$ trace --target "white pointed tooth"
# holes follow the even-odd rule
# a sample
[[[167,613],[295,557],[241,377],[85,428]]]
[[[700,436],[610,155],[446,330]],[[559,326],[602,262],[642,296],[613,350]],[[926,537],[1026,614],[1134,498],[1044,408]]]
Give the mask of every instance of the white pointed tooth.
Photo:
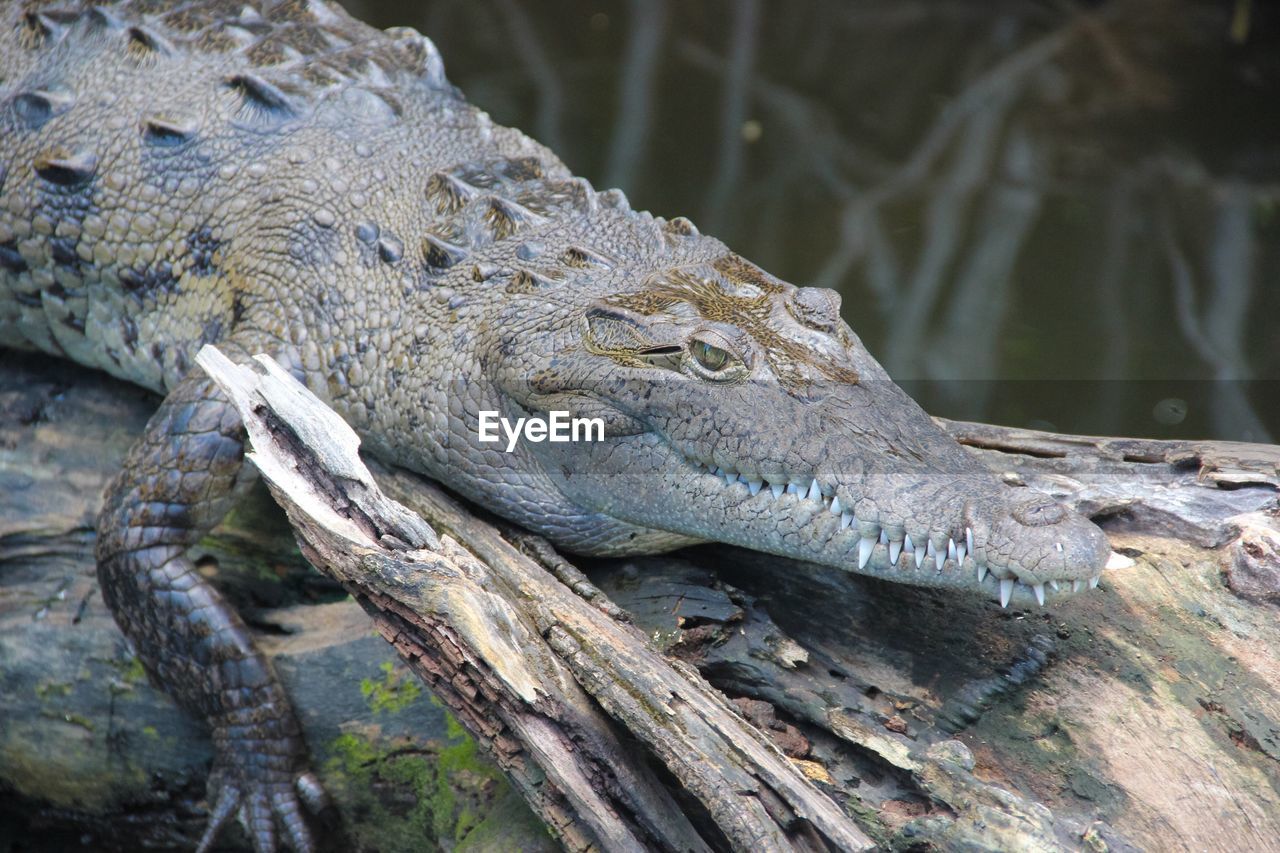
[[[926,541],[926,550],[927,556],[933,557],[935,555],[936,551],[933,541],[930,539]]]
[[[749,480],[747,483],[750,495],[753,496],[757,495],[763,486],[763,481],[759,480]]]
[[[810,500],[820,501],[822,497],[821,487],[816,479],[813,479],[810,485],[806,497]]]
[[[875,540],[867,538],[861,538],[859,542],[859,552],[858,563],[859,569],[864,568],[869,560],[875,545]]]
[[[794,482],[792,482],[787,485],[786,489],[787,493],[792,494],[800,494],[800,488],[798,484]]]
[[[957,551],[954,539],[948,539],[947,550],[947,559],[957,559]]]
[[[770,486],[771,491],[775,499],[781,498],[784,493],[785,487],[779,483],[771,483]]]
[[[963,564],[966,556],[966,549],[964,545],[956,545],[956,560],[958,564]]]
[[[915,560],[917,568],[921,567],[926,555],[927,548],[922,545],[917,545],[915,549]]]
[[[940,573],[943,569],[946,559],[946,555],[940,551],[935,553],[934,557],[936,565],[936,570]]]
[[[895,540],[890,540],[889,545],[889,555],[890,565],[896,566],[899,557],[903,548],[903,543]]]
[[[1111,570],[1128,568],[1134,566],[1136,561],[1126,556],[1112,551],[1105,566],[1106,569]]]
[[[886,529],[882,527],[879,533],[879,539],[878,541],[882,544],[888,544],[889,540],[888,534]]]
[[[841,530],[845,529],[849,527],[853,524],[854,520],[853,514],[845,510],[841,515]]]
[[[1074,593],[1078,593],[1082,592],[1085,588],[1085,582],[1081,580],[1073,580],[1072,585],[1072,589]]]
[[[735,473],[726,471],[722,473],[722,475],[727,485],[731,485],[737,482],[739,476]]]
[[[977,567],[977,578],[979,583],[983,582],[988,571],[986,566],[979,564]]]
[[[1039,606],[1044,606],[1045,596],[1045,586],[1042,582],[1038,584],[1034,584],[1032,588]]]
[[[1098,585],[1100,580],[1100,576],[1093,576],[1089,581],[1089,589],[1095,589]]]
[[[838,496],[833,498],[830,505],[830,509],[833,514],[840,515],[842,511],[842,508]]]
[[[904,549],[909,552],[914,550],[914,544],[912,539],[909,534],[904,534]]]
[[[1055,542],[1054,545],[1056,551],[1060,553],[1064,552],[1064,548],[1061,542]]]
[[[1015,581],[1012,579],[1002,579],[999,584],[1000,594],[1000,600],[1002,608],[1007,608],[1009,602],[1011,597]]]
[[[966,527],[965,533],[966,535],[966,547],[968,554],[974,554],[973,536],[971,527]]]
[[[1056,592],[1059,591],[1059,585],[1058,581],[1054,580],[1050,580],[1048,583],[1049,588]]]

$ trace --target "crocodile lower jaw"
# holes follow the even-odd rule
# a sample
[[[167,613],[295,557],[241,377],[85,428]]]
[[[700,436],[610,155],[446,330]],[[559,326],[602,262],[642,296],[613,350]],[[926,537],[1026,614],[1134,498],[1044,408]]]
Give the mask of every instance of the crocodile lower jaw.
[[[830,533],[830,538],[843,537],[848,540],[849,561],[839,566],[846,571],[854,571],[888,579],[929,583],[918,574],[913,578],[899,573],[920,570],[931,563],[937,575],[967,573],[973,578],[976,590],[988,592],[1006,608],[1010,602],[1044,604],[1048,601],[1062,600],[1098,586],[1100,574],[1086,579],[1024,583],[1008,568],[989,564],[977,558],[971,528],[966,527],[960,542],[949,533],[931,532],[919,543],[903,530],[893,530],[872,520],[860,519],[842,504],[834,489],[813,479],[778,482],[750,478],[737,472],[686,456],[686,461],[703,476],[720,480],[723,488],[743,490],[749,500],[780,502],[813,501],[839,519],[839,527]],[[1113,552],[1105,568],[1114,569],[1133,565],[1131,560]]]

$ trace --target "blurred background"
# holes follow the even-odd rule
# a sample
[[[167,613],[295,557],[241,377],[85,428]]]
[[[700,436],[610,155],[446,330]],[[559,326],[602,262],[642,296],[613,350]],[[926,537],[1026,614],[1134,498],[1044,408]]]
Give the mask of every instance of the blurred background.
[[[430,36],[441,50],[450,79],[500,123],[517,126],[545,143],[598,188],[621,187],[635,206],[667,217],[683,215],[782,279],[840,290],[845,318],[888,370],[931,414],[1079,433],[1280,441],[1280,8],[1253,0],[1113,0],[1109,2],[949,2],[945,0],[590,0],[433,0],[412,5],[388,0],[342,0],[355,15],[379,26],[410,25]]]

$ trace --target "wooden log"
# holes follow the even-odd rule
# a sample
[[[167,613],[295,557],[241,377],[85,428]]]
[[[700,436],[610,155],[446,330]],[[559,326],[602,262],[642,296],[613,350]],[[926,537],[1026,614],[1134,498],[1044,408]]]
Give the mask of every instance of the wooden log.
[[[727,694],[768,703],[779,726],[790,726],[809,744],[797,757],[817,760],[838,783],[857,780],[856,795],[883,825],[876,838],[887,844],[930,843],[940,848],[1209,850],[1274,849],[1280,834],[1280,631],[1275,605],[1280,599],[1280,447],[1216,442],[1174,442],[1080,437],[939,421],[1010,483],[1045,490],[1102,522],[1118,551],[1136,558],[1134,568],[1104,574],[1100,590],[1056,608],[1003,610],[991,601],[919,590],[730,549],[703,547],[684,562],[650,559],[595,566],[589,577],[670,651],[689,660]]]
[[[385,541],[365,530],[357,548],[306,545],[310,557],[386,583],[390,596],[366,589],[358,597],[417,670],[496,754],[520,791],[572,846],[617,831],[647,844],[662,836],[742,847],[741,838],[712,828],[723,815],[698,773],[661,741],[662,720],[619,686],[631,677],[673,679],[682,689],[675,711],[704,726],[677,743],[726,758],[711,777],[735,781],[719,714],[728,707],[693,674],[692,667],[731,698],[733,707],[761,731],[817,787],[843,808],[878,845],[1020,849],[1267,849],[1280,829],[1280,700],[1277,532],[1277,448],[1243,445],[1084,438],[942,422],[1011,484],[1043,489],[1093,514],[1136,567],[1106,575],[1095,593],[1050,610],[1001,610],[997,603],[905,587],[719,546],[703,546],[672,557],[570,563],[534,537],[490,521],[409,472],[372,467],[384,494],[420,513],[443,537],[430,558],[398,548],[427,534],[411,520]],[[136,392],[68,365],[11,374],[3,388],[55,381],[65,397],[92,388],[96,400],[68,424],[34,411],[0,421],[0,446],[42,430],[51,437],[38,458],[0,457],[0,484],[28,482],[21,494],[75,495],[73,532],[49,537],[48,516],[4,504],[0,578],[35,572],[59,548],[86,580],[92,511],[112,461],[93,442],[123,446],[137,430],[127,419],[106,427],[102,414],[124,398],[143,419],[148,405]],[[79,831],[95,825],[178,845],[157,828],[199,824],[198,761],[183,797],[127,803],[44,803],[43,826],[62,817]],[[38,604],[0,597],[1,638],[6,663],[51,639],[29,627],[54,618],[65,636],[77,611],[103,619],[101,604],[57,600],[56,584],[46,583],[47,619],[31,621]],[[793,847],[832,845],[832,838],[797,830],[806,799],[768,775],[756,778],[754,819]],[[16,763],[9,747],[0,754],[0,787],[39,790],[39,762]],[[600,770],[609,751],[665,757],[673,775],[646,779],[635,764]],[[529,650],[458,616],[467,612],[507,617]],[[95,670],[55,708],[72,717],[89,704],[82,688],[111,678]],[[371,506],[401,518],[361,476],[351,506]],[[308,670],[289,684],[337,692],[342,677]],[[544,679],[559,691],[526,702],[527,678]],[[0,744],[16,709],[6,682]],[[620,793],[616,774],[633,770],[640,790]],[[260,539],[238,543],[244,557],[273,551]],[[126,749],[132,774],[146,764],[139,749]],[[186,743],[201,734],[174,712]],[[521,772],[550,765],[540,786]],[[680,661],[670,666],[651,652],[651,642]],[[258,624],[283,624],[271,611],[258,611]],[[647,809],[665,814],[666,824],[637,817]],[[584,742],[594,737],[580,755],[555,747]],[[423,573],[404,579],[406,556]],[[294,517],[303,541],[310,522]],[[50,720],[49,730],[75,726]]]
[[[693,669],[676,667],[649,646],[644,635],[582,599],[543,568],[510,547],[469,551],[447,536],[440,538],[421,518],[382,493],[358,454],[359,440],[352,429],[268,356],[257,356],[255,369],[237,366],[207,345],[196,359],[232,401],[244,422],[253,450],[248,456],[288,516],[307,560],[342,583],[372,615],[379,631],[496,759],[568,849],[708,849],[722,839],[735,849],[869,849],[871,841],[760,732],[743,719]],[[649,766],[649,756],[657,759],[701,809],[680,809]],[[714,830],[700,833],[694,822],[701,816]],[[477,519],[473,547],[483,532]]]

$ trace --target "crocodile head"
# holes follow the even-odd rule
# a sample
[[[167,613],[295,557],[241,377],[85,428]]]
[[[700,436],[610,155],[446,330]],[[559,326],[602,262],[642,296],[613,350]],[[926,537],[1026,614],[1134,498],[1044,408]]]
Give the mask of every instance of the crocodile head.
[[[727,251],[717,257],[663,269],[558,316],[554,337],[525,334],[539,303],[513,304],[492,348],[491,372],[505,396],[526,414],[558,410],[605,421],[605,441],[529,444],[535,462],[583,517],[622,522],[617,536],[592,537],[588,551],[619,554],[635,549],[636,529],[725,542],[908,584],[982,591],[1007,603],[1062,598],[1094,585],[1112,553],[1102,531],[1087,519],[1040,494],[1004,485],[947,434],[891,380],[841,318],[835,291],[789,285]]]

